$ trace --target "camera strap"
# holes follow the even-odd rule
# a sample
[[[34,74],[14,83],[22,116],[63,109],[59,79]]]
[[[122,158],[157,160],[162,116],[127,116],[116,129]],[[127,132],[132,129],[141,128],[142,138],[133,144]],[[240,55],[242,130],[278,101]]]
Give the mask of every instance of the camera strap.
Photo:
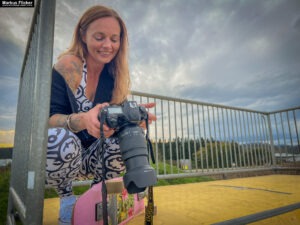
[[[151,225],[153,224],[154,208],[153,190],[153,186],[149,186],[148,189],[148,201],[145,211],[145,225]]]
[[[99,158],[101,154],[102,168],[102,174],[103,178],[102,185],[102,209],[103,221],[103,225],[108,225],[108,220],[107,201],[107,189],[105,181],[106,174],[105,163],[104,150],[105,152],[104,146],[105,138],[103,129],[104,119],[105,118],[101,118],[100,125],[101,123],[100,130],[100,136],[101,146],[99,149],[98,154]],[[101,151],[102,149],[102,153]]]
[[[155,159],[153,149],[153,147],[149,137],[149,124],[148,117],[147,115],[146,122],[146,128],[147,130],[145,138],[146,138],[148,151],[148,155],[150,154],[152,162],[153,162],[154,165],[155,163]]]
[[[153,186],[149,186],[148,189],[148,202],[145,211],[145,225],[153,225],[154,207],[153,188]],[[146,122],[146,130],[147,128],[146,137],[148,152],[148,154],[150,154],[152,162],[155,164],[155,160],[152,143],[151,142],[149,136],[149,124],[148,117],[147,115]]]

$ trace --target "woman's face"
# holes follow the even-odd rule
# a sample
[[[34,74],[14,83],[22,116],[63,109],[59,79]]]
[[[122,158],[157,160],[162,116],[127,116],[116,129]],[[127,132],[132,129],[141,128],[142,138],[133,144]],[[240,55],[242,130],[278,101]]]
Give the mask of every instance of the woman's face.
[[[116,55],[120,47],[120,34],[121,30],[118,22],[116,18],[110,17],[106,17],[95,20],[91,23],[88,28],[85,35],[84,34],[83,41],[86,43],[88,52],[88,59],[92,60],[98,64],[105,64],[110,62]]]

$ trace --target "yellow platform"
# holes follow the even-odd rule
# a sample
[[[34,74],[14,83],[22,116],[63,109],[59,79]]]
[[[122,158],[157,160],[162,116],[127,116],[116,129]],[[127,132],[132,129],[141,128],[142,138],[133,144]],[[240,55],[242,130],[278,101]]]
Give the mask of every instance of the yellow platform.
[[[154,218],[154,225],[202,225],[215,223],[272,209],[300,202],[300,176],[294,175],[270,175],[256,177],[227,180],[222,180],[199,183],[169,186],[154,187],[154,200],[157,207],[157,214]],[[300,210],[296,210],[287,213],[251,224],[256,225],[260,224],[265,225],[293,225],[300,224]],[[45,199],[44,210],[44,225],[57,225],[58,205],[59,201],[56,197],[55,199]],[[130,225],[140,225],[144,224],[144,215],[142,214],[128,223]]]

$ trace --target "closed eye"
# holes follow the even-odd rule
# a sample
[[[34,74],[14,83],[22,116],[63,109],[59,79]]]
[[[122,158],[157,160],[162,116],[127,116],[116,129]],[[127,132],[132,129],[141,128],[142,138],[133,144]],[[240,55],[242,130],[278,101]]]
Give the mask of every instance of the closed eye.
[[[104,37],[94,37],[96,41],[100,41],[104,40]]]
[[[119,42],[119,39],[111,39],[111,41],[115,43]]]

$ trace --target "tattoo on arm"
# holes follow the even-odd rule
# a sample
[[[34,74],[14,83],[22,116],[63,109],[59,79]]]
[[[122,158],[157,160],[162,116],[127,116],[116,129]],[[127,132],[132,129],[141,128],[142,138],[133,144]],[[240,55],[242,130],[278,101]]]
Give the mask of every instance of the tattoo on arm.
[[[80,75],[81,71],[81,67],[82,66],[78,65],[79,64],[74,61],[71,62],[71,63],[73,66],[73,70],[75,73]]]
[[[52,115],[49,119],[48,123],[49,127],[66,127],[66,120],[68,115],[60,114],[54,114],[56,115]]]
[[[66,127],[67,125],[67,115],[62,115],[58,117],[57,120],[57,125],[60,127]]]
[[[73,60],[72,60],[69,65],[66,65],[62,63],[58,63],[56,66],[56,70],[64,77],[67,83],[71,89],[73,93],[75,93],[80,83],[81,79],[81,66],[83,65],[78,65],[80,64]]]
[[[59,115],[56,120],[56,123],[58,127],[66,127],[66,123],[67,115]]]

